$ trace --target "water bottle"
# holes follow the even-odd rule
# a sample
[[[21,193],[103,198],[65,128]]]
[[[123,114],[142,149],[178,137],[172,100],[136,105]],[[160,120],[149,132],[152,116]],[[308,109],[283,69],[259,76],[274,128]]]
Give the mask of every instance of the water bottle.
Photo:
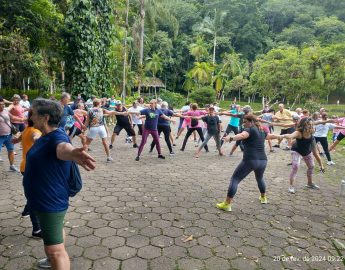
[[[340,195],[343,196],[345,195],[345,180],[342,180],[341,182],[341,186]]]

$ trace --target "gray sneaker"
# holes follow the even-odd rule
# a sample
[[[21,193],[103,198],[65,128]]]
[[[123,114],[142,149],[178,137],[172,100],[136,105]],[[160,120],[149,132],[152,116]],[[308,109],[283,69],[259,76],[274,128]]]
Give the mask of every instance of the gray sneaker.
[[[10,165],[10,166],[9,170],[13,172],[18,172],[19,174],[19,170],[13,165]]]
[[[48,258],[45,258],[38,260],[37,266],[40,268],[46,269],[50,269],[51,267],[51,266],[50,262]]]
[[[319,186],[313,183],[311,184],[307,184],[305,187],[312,189],[314,189],[318,190],[321,188]]]

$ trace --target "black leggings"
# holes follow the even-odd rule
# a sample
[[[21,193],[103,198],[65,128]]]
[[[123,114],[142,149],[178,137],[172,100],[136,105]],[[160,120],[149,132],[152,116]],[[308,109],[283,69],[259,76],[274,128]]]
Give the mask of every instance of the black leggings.
[[[267,163],[267,160],[242,160],[235,170],[231,178],[230,184],[228,190],[227,196],[231,198],[233,198],[235,195],[237,191],[238,184],[250,173],[254,171],[257,184],[261,194],[265,193],[266,185],[265,187],[265,182],[263,178]]]
[[[185,136],[181,150],[184,151],[187,141],[191,134],[195,131],[197,131],[199,135],[202,142],[204,141],[204,137],[203,135],[202,128],[200,127],[194,128],[190,127],[187,132]],[[208,150],[208,148],[207,143],[204,147],[207,152]]]
[[[160,135],[162,131],[164,135],[165,141],[169,149],[170,153],[173,152],[171,143],[170,139],[170,135],[171,131],[170,126],[166,126],[158,125],[157,130],[158,128],[158,134]],[[152,141],[150,149],[150,151],[152,151],[155,145],[155,141]]]
[[[225,132],[223,136],[223,138],[227,136],[232,132],[236,135],[239,133],[239,127],[231,126],[233,125],[228,125]],[[221,145],[223,145],[224,141],[225,140],[221,140]]]
[[[328,161],[331,161],[331,157],[328,149],[328,144],[327,137],[315,137],[315,140],[317,144],[319,141],[323,149]]]

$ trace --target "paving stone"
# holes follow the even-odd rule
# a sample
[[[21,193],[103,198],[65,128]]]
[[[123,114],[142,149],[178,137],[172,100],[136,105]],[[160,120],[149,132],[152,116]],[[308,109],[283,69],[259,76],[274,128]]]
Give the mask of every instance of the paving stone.
[[[202,260],[195,259],[191,258],[187,259],[182,259],[178,260],[178,269],[185,270],[191,270],[202,269],[204,268],[204,264],[203,264]]]
[[[79,258],[73,258],[71,261],[71,269],[85,270],[89,270],[92,269],[92,261],[86,258],[82,257],[77,257]]]
[[[177,246],[171,246],[163,249],[163,255],[170,258],[182,258],[187,256],[187,249],[183,247]]]
[[[206,259],[212,256],[212,253],[210,248],[207,248],[203,246],[194,246],[188,249],[189,253],[190,256],[194,258],[201,259]]]
[[[120,269],[120,261],[116,260],[117,259],[107,258],[104,258],[94,261],[92,269],[95,270],[115,270]]]
[[[94,229],[94,234],[99,237],[103,238],[112,236],[116,235],[117,231],[116,229],[109,227],[102,227],[104,228],[99,228],[95,230]]]
[[[143,236],[139,235],[133,235],[135,236],[128,237],[126,243],[127,245],[131,247],[138,248],[148,245],[150,241],[148,237]]]
[[[85,248],[98,245],[101,241],[101,238],[92,235],[90,236],[89,236],[78,238],[76,244],[81,247],[85,247]]]
[[[13,258],[6,264],[6,265],[4,269],[9,270],[27,269],[31,269],[35,263],[36,262],[32,257],[28,256],[21,256],[23,257]]]
[[[226,260],[222,258],[218,257],[213,257],[211,258],[210,258],[205,261],[206,269],[221,270],[226,270],[231,269],[230,263]]]
[[[106,257],[108,256],[109,250],[107,247],[101,246],[94,246],[92,247],[86,248],[84,252],[84,256],[92,260],[95,260]]]
[[[146,260],[136,257],[125,260],[125,261],[122,262],[122,270],[136,270],[140,269],[144,270],[148,269],[148,264]]]
[[[102,245],[107,247],[111,249],[123,246],[125,243],[125,238],[117,236],[110,236],[112,237],[107,237],[102,240]]]
[[[136,255],[136,249],[135,249],[131,247],[126,246],[123,246],[116,248],[112,250],[111,256],[116,259],[123,260],[130,258]]]
[[[155,246],[163,248],[163,247],[167,247],[173,245],[174,241],[172,238],[165,236],[156,236],[151,239],[151,244]]]
[[[137,253],[138,255],[138,257],[140,257],[144,259],[152,259],[161,256],[161,249],[153,246],[147,246],[139,248]]]

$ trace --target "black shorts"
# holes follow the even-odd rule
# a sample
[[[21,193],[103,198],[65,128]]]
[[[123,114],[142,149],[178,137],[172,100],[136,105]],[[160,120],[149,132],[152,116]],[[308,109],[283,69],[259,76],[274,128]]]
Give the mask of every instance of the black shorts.
[[[341,133],[339,133],[336,139],[336,140],[341,141],[345,136],[345,135],[344,135]]]
[[[232,131],[236,136],[239,132],[239,128],[231,125],[228,125],[227,127],[224,135],[227,134],[227,135],[231,133]]]
[[[287,129],[282,129],[280,135],[291,134],[296,131],[295,130],[293,127],[291,127]]]
[[[133,124],[133,128],[137,125],[138,127],[138,135],[142,135],[142,124],[137,124]]]
[[[129,137],[130,136],[135,136],[135,132],[133,128],[129,125],[124,126],[118,125],[117,124],[114,128],[113,134],[114,132],[117,135],[119,135],[122,129],[125,129]]]
[[[82,132],[80,129],[75,126],[72,126],[69,130],[69,136],[72,136],[74,138],[75,136],[79,136]]]

